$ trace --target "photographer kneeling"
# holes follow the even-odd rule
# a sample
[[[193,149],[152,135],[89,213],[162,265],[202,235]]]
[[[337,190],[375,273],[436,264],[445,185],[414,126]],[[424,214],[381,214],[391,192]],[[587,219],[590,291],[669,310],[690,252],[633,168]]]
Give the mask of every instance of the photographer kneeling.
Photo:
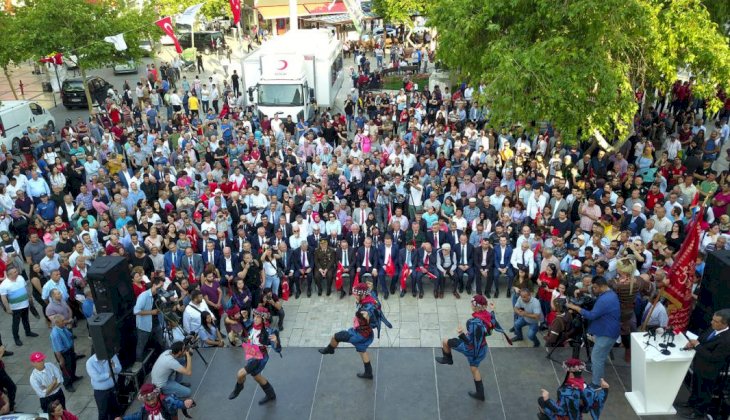
[[[601,385],[601,380],[604,376],[606,360],[613,346],[620,334],[620,304],[617,294],[609,288],[606,278],[596,275],[592,280],[592,293],[597,298],[592,309],[588,310],[572,303],[566,303],[568,308],[575,311],[589,321],[588,331],[594,338],[594,344],[591,352],[592,370],[592,386],[598,389]]]
[[[284,329],[283,323],[285,315],[281,300],[273,292],[271,288],[265,288],[263,291],[262,301],[261,305],[262,305],[268,309],[270,313],[272,324],[273,322],[273,317],[276,316],[278,317],[278,322],[277,329],[282,332]]]
[[[157,387],[166,395],[174,394],[178,398],[183,399],[191,396],[191,391],[189,383],[182,382],[182,375],[190,376],[192,373],[192,352],[181,341],[177,341],[172,344],[171,349],[163,352],[154,363],[151,373],[151,382]],[[183,367],[179,360],[184,356],[186,365]]]

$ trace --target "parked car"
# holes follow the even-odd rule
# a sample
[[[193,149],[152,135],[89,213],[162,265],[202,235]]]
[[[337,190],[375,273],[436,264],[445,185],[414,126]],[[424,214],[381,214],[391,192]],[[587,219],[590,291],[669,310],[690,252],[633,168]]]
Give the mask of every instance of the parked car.
[[[0,143],[11,149],[12,143],[22,137],[24,131],[32,127],[40,129],[46,126],[52,131],[55,130],[55,119],[49,112],[36,102],[35,101],[2,101],[0,104]]]
[[[127,62],[114,65],[114,75],[125,74],[134,74],[138,73],[138,63],[133,60],[128,60]]]
[[[224,42],[224,37],[221,31],[203,31],[199,32],[194,32],[194,45],[195,49],[206,54],[213,52],[212,45],[212,40],[215,39],[220,40],[219,42]],[[191,32],[181,33],[178,36],[179,45],[184,49],[193,47],[191,40]]]
[[[68,109],[75,107],[88,107],[87,99],[84,90],[82,78],[71,78],[63,81],[61,89],[61,97],[63,105]],[[98,76],[88,76],[86,80],[92,100],[94,104],[102,104],[107,97],[107,92],[113,87],[110,83]]]
[[[397,31],[395,27],[391,25],[386,25],[384,29],[383,27],[378,27],[373,30],[373,36],[377,37],[382,36],[384,32],[386,33],[388,37],[392,37],[396,36]]]

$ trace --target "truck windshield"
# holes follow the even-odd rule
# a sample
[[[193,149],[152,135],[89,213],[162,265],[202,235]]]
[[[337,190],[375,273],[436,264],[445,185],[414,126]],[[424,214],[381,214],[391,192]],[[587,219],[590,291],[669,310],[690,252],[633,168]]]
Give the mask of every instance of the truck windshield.
[[[259,85],[259,98],[258,105],[263,106],[304,106],[304,99],[301,85],[267,84]]]

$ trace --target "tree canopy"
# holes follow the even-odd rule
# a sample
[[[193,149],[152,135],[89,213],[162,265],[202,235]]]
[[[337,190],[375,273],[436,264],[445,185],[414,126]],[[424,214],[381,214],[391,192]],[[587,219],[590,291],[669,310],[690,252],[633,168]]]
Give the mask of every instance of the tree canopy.
[[[614,129],[622,136],[628,135],[636,109],[634,89],[650,90],[656,87],[666,92],[677,77],[678,69],[686,69],[695,77],[693,92],[712,99],[718,85],[727,86],[730,79],[730,51],[727,41],[700,0],[573,0],[569,2],[556,2],[552,0],[439,0],[430,2],[427,11],[430,26],[438,31],[437,57],[457,72],[461,78],[475,84],[483,83],[483,94],[478,97],[489,104],[494,126],[518,122],[549,121],[559,128],[567,142],[575,141],[577,131],[592,132],[596,129],[613,137]],[[717,109],[719,103],[715,100],[710,102],[710,110]]]
[[[155,4],[159,14],[173,16],[184,11],[187,7],[204,2],[201,12],[204,16],[211,18],[222,16],[231,17],[229,0],[210,0],[206,1],[202,0],[156,0]]]
[[[10,63],[18,63],[30,57],[29,52],[24,47],[19,37],[15,35],[20,31],[15,18],[11,15],[4,12],[0,12],[0,41],[0,66],[15,98],[18,99],[17,93],[14,85],[10,77],[9,69]]]
[[[427,3],[421,0],[375,0],[373,3],[373,11],[387,22],[412,26],[413,22],[411,17],[416,14],[421,14],[425,12]]]

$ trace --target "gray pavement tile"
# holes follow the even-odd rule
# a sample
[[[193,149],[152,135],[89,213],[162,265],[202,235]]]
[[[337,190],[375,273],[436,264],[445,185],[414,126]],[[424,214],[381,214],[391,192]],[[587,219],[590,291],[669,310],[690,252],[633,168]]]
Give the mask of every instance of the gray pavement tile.
[[[417,322],[402,322],[400,326],[400,336],[402,340],[404,338],[409,339],[418,339],[420,334],[419,326]]]
[[[415,348],[420,347],[420,339],[418,338],[414,339],[410,338],[403,338],[401,337],[399,341],[399,347],[402,348]]]

